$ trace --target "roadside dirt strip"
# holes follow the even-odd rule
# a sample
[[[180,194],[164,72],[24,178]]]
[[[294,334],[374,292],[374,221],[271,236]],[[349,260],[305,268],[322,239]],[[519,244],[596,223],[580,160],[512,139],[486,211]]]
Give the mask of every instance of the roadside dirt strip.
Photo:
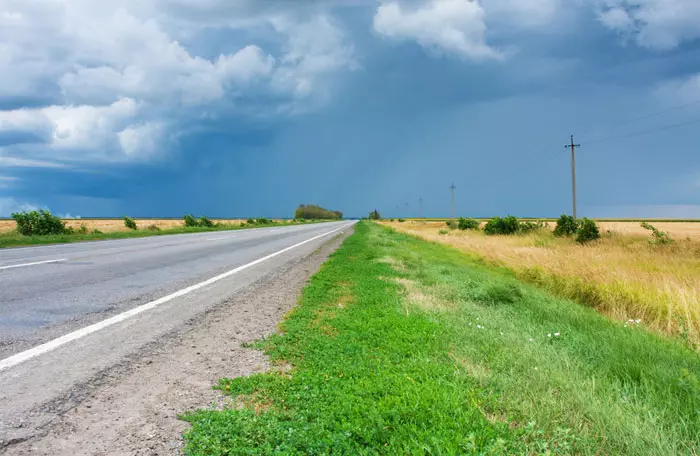
[[[184,327],[153,343],[120,364],[102,373],[87,384],[75,388],[70,395],[44,407],[40,413],[53,413],[55,417],[48,426],[37,430],[34,437],[21,442],[4,442],[0,449],[1,454],[26,456],[45,455],[180,455],[183,447],[182,435],[188,425],[177,418],[179,414],[199,409],[231,406],[222,395],[212,389],[219,378],[243,376],[268,369],[268,364],[262,353],[241,347],[242,343],[253,341],[274,333],[283,316],[294,306],[306,281],[352,231],[345,233],[334,237],[311,255],[291,263],[263,278],[207,313],[187,323]]]

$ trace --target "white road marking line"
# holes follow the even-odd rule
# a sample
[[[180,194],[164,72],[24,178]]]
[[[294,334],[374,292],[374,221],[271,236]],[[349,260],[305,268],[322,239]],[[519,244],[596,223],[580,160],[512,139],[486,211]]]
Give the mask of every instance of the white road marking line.
[[[178,298],[229,277],[237,273],[287,252],[308,243],[341,230],[344,226],[311,238],[263,257],[219,275],[166,296],[159,299],[137,307],[97,323],[67,334],[53,340],[0,361],[0,371],[17,365],[43,354],[53,351],[61,346],[118,323],[144,312],[155,308],[174,299]]]
[[[213,238],[206,239],[206,241],[214,241],[226,239],[234,238],[237,236],[233,235],[231,236],[225,236],[221,237]]]
[[[31,266],[47,264],[63,262],[67,261],[67,259],[57,259],[55,260],[51,260],[36,262],[21,264],[5,266],[0,266],[0,270],[12,269],[17,268],[27,267]]]

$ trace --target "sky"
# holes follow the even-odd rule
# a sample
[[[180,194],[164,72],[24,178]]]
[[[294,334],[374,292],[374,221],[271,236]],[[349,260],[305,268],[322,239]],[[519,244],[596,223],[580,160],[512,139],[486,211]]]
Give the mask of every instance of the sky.
[[[510,214],[526,217],[549,217],[571,212],[571,156],[565,146],[575,134],[579,216],[700,218],[700,2],[694,0],[159,0],[0,0],[0,218],[16,211],[43,208],[66,217],[179,217],[186,213],[216,217],[290,217],[298,204],[318,204],[358,218],[377,208],[385,217],[450,216],[451,186],[454,182],[457,215],[481,217]]]

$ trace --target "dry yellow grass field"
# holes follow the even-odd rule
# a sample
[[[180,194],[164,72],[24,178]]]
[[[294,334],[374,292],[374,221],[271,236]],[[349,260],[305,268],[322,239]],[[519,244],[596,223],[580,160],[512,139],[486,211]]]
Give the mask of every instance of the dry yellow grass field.
[[[81,225],[85,225],[90,231],[96,229],[106,233],[108,232],[129,231],[129,229],[125,227],[123,219],[71,219],[66,221],[66,226],[79,229]],[[154,225],[163,230],[181,227],[185,226],[183,219],[136,219],[138,229],[144,229],[150,226]],[[13,231],[16,227],[14,220],[0,220],[0,233]],[[239,224],[246,221],[241,219],[232,219],[228,220],[214,220],[221,223]]]
[[[394,229],[432,241],[448,244],[466,252],[473,253],[487,260],[511,268],[520,279],[546,287],[555,294],[573,299],[597,309],[608,316],[624,321],[639,320],[650,329],[686,338],[696,349],[700,349],[700,223],[682,222],[666,222],[652,223],[659,229],[669,232],[675,244],[663,246],[649,245],[650,234],[636,222],[604,222],[600,224],[603,239],[587,245],[578,245],[573,240],[557,238],[547,231],[517,236],[487,236],[481,232],[465,232],[454,230],[445,235],[439,232],[446,229],[444,222],[408,221],[404,223],[382,222]]]

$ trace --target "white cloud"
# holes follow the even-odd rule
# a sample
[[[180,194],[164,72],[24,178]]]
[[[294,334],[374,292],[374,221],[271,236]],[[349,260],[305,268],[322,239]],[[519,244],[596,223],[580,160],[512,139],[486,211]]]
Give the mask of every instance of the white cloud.
[[[640,46],[657,50],[667,50],[675,48],[682,43],[700,38],[700,1],[696,0],[597,0],[600,20],[605,26],[627,38],[632,39]]]
[[[0,111],[0,132],[31,132],[46,143],[42,157],[27,157],[27,148],[5,150],[10,156],[27,159],[43,158],[50,151],[64,154],[53,158],[73,160],[131,160],[154,156],[159,142],[169,138],[168,129],[201,117],[203,111],[216,112],[220,104],[242,113],[266,110],[272,113],[286,112],[279,107],[327,95],[324,80],[328,74],[356,67],[354,52],[337,26],[322,10],[290,8],[281,2],[271,9],[251,0],[205,0],[194,3],[177,0],[122,0],[118,2],[97,2],[90,0],[47,0],[43,2],[28,2],[21,0],[0,0],[0,97],[43,97],[51,106],[38,109]],[[284,49],[267,52],[254,43],[242,42],[223,46],[224,52],[204,56],[207,46],[198,46],[199,55],[183,41],[213,29],[236,29],[259,28],[275,35],[273,41],[286,42]]]
[[[401,3],[397,1],[384,2],[378,7],[374,20],[374,30],[382,35],[399,40],[415,40],[425,48],[459,55],[474,60],[499,59],[503,57],[502,53],[487,44],[486,35],[485,11],[478,2],[467,0],[428,0],[417,7],[413,4]]]
[[[315,81],[317,75],[330,73],[344,69],[354,70],[359,67],[354,48],[344,42],[344,35],[328,16],[322,15],[317,15],[310,20],[302,22],[291,21],[285,18],[274,18],[272,23],[277,32],[290,36],[280,62],[281,66],[275,72],[273,80],[273,87],[279,92],[286,92],[293,93],[296,98],[304,98],[309,96],[312,91],[316,90]]]
[[[129,156],[138,155],[145,157],[149,157],[157,153],[165,132],[165,126],[161,123],[147,123],[141,125],[131,126],[118,133],[119,142],[123,151]]]
[[[43,140],[45,145],[53,152],[52,157],[69,160],[98,159],[117,159],[121,158],[108,152],[113,151],[119,132],[126,130],[136,120],[140,107],[134,99],[125,98],[105,106],[82,105],[78,106],[52,106],[44,108],[0,111],[0,133],[32,133]],[[128,156],[134,151],[121,150]]]

